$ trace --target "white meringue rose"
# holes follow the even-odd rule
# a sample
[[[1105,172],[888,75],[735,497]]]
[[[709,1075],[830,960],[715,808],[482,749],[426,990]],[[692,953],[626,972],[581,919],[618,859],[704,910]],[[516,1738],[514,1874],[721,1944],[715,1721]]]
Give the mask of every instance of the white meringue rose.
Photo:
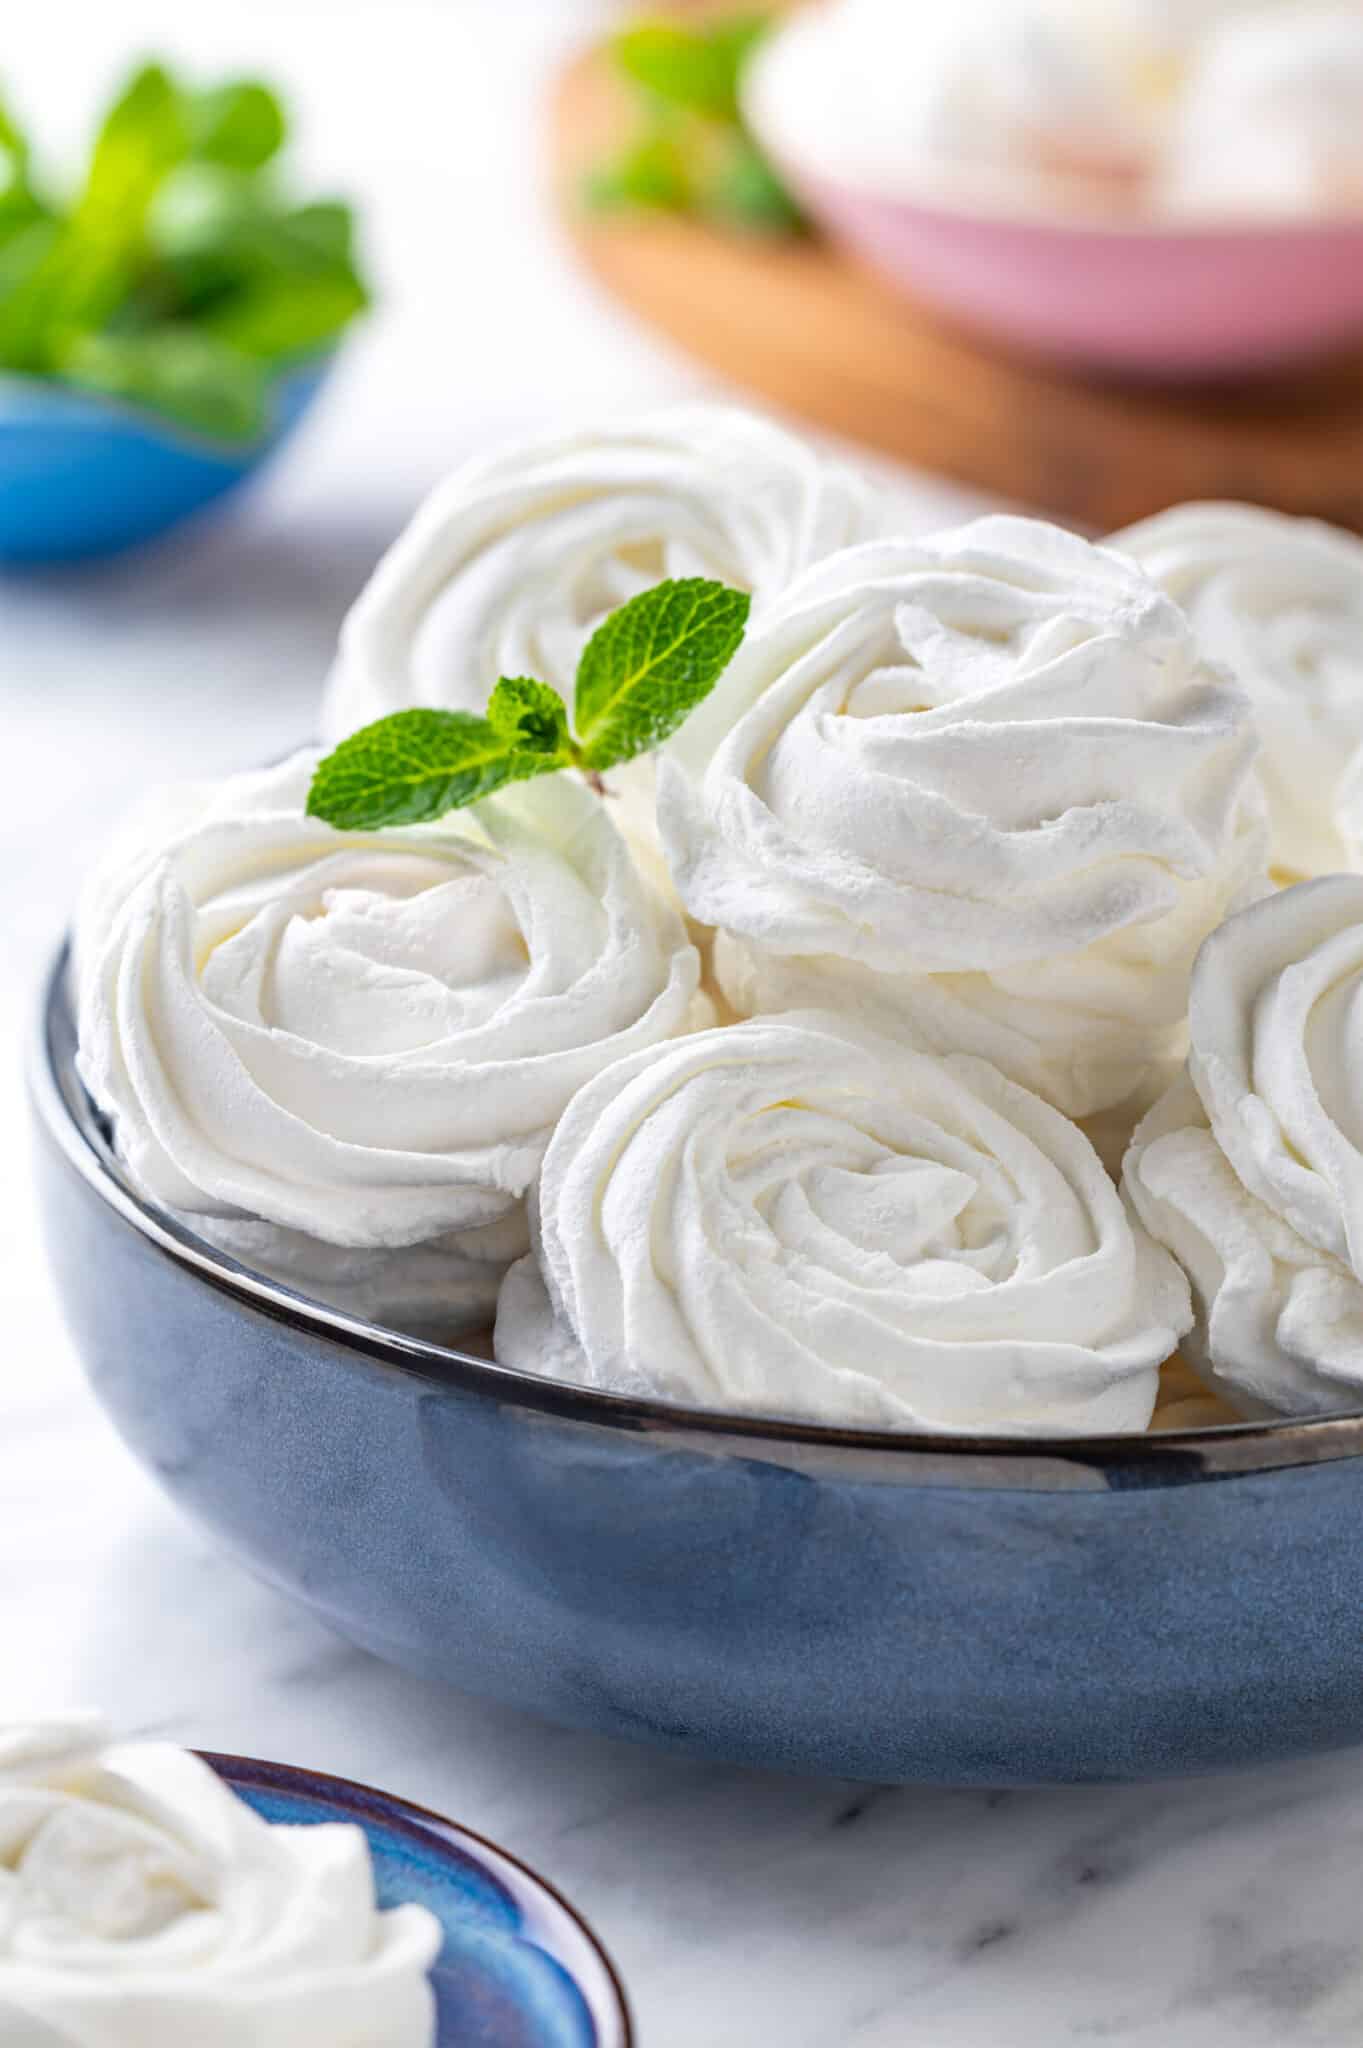
[[[1153,1235],[1170,1248],[1192,1279],[1198,1325],[1183,1349],[1190,1360],[1245,1412],[1318,1412],[1358,1405],[1363,1394],[1363,878],[1333,876],[1297,885],[1242,912],[1207,940],[1194,973],[1190,1017],[1192,1047],[1187,1074],[1140,1125],[1127,1160],[1124,1179],[1130,1198]]]
[[[650,896],[598,801],[570,777],[542,778],[432,827],[342,834],[303,813],[315,756],[302,754],[276,769],[225,781],[188,823],[177,797],[163,838],[149,821],[92,881],[78,923],[80,1068],[93,1098],[113,1118],[119,1150],[137,1184],[169,1209],[211,1219],[207,1229],[254,1263],[344,1300],[437,1302],[485,1314],[505,1264],[524,1247],[523,1199],[558,1115],[576,1089],[618,1056],[692,1026],[700,965],[675,915]],[[412,1246],[421,1257],[387,1269],[375,1255]],[[325,1248],[345,1248],[329,1271]]]
[[[377,1909],[368,1844],[361,1829],[348,1825],[268,1826],[199,1759],[162,1743],[108,1746],[103,1730],[82,1718],[63,1742],[60,1724],[0,1730],[0,2039],[19,2048],[433,2048],[436,2006],[428,1975],[442,1944],[438,1922],[421,1906]]]
[[[1351,850],[1337,813],[1342,774],[1363,740],[1363,540],[1322,523],[1235,504],[1184,505],[1113,536],[1108,545],[1130,556],[1186,611],[1208,656],[1224,665],[1250,696],[1264,742],[1258,765],[1269,808],[1271,866],[1285,882],[1299,880],[1352,865]]]
[[[671,870],[688,913],[723,932],[715,964],[725,996],[740,1010],[843,1004],[933,1050],[978,1052],[1073,1116],[1120,1103],[1182,1049],[1188,973],[1203,936],[1265,883],[1263,806],[1251,775],[1255,742],[1247,699],[1201,659],[1184,616],[1127,561],[1039,521],[993,517],[926,542],[882,542],[847,551],[808,574],[748,643],[660,759],[658,813]]]
[[[948,10],[904,6],[904,0],[836,0],[836,4],[797,12],[759,52],[749,71],[743,98],[750,122],[777,159],[843,186],[913,201],[967,195],[1001,206],[1126,203],[1147,171],[1153,137],[1147,73],[1166,47],[1129,8],[1100,10],[1076,0],[960,0]]]
[[[1363,205],[1363,16],[1355,5],[1256,8],[1229,20],[1203,44],[1182,98],[1160,197],[1176,212],[1234,215],[1305,216],[1356,213]]]
[[[1144,1430],[1154,1409],[1159,1369],[1190,1317],[1183,1276],[1132,1221],[1086,1138],[1061,1115],[975,1058],[919,1056],[822,1013],[802,1013],[736,1025],[625,1060],[575,1097],[550,1144],[536,1200],[538,1254],[510,1270],[498,1312],[496,1354],[503,1363],[592,1385],[704,1406],[850,1425],[1016,1434]]]
[[[381,562],[346,620],[324,711],[324,732],[335,739],[393,711],[422,706],[482,709],[500,676],[531,675],[557,688],[569,703],[581,649],[608,612],[666,577],[704,576],[750,591],[759,610],[811,562],[874,531],[875,504],[867,487],[782,428],[736,408],[690,404],[534,440],[463,465],[437,487]]]

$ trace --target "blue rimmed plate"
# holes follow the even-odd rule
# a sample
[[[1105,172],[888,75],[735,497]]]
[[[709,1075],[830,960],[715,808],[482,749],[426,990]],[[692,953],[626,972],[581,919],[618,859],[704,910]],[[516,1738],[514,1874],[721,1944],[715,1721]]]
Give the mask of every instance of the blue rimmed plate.
[[[585,1922],[558,1893],[500,1848],[432,1813],[368,1787],[307,1770],[229,1755],[206,1753],[206,1760],[267,1822],[292,1825],[341,1820],[362,1826],[370,1843],[380,1904],[420,1903],[434,1913],[444,1927],[445,1943],[434,1974],[439,2016],[437,2048],[633,2048],[633,2034],[623,1991],[611,1960]]]

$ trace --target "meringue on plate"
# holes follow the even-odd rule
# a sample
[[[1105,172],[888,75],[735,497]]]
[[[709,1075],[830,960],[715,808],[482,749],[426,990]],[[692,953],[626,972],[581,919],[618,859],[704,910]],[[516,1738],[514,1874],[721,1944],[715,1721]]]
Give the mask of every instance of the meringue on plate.
[[[1266,888],[1264,807],[1252,774],[1256,742],[1248,699],[1204,661],[1183,614],[1128,561],[1040,521],[996,516],[926,541],[874,543],[844,552],[809,573],[755,632],[659,761],[659,819],[669,865],[687,912],[718,931],[714,966],[724,996],[740,1014],[832,1006],[931,1050],[975,1052],[1073,1117],[1119,1105],[1182,1057],[1188,978],[1200,942],[1225,915]]]
[[[1329,525],[1244,504],[1185,504],[1112,536],[1107,545],[1133,558],[1188,614],[1206,654],[1224,666],[1250,697],[1263,741],[1257,768],[1269,810],[1271,866],[1277,879],[1288,883],[1353,865],[1353,849],[1339,806],[1345,770],[1363,742],[1363,540]]]
[[[1193,977],[1188,1071],[1140,1125],[1126,1162],[1124,1188],[1149,1231],[1173,1252],[1192,1280],[1197,1322],[1183,1348],[1188,1359],[1245,1414],[1320,1413],[1358,1404],[1363,1387],[1363,877],[1332,876],[1296,885],[1231,918],[1204,946]]]
[[[381,1320],[485,1321],[506,1265],[526,1247],[523,1201],[558,1115],[579,1086],[619,1056],[706,1020],[697,959],[677,916],[646,887],[599,801],[573,777],[542,778],[433,826],[344,834],[304,814],[315,756],[307,753],[263,773],[232,777],[211,791],[172,792],[163,813],[146,808],[89,884],[76,927],[80,1070],[94,1102],[112,1119],[118,1152],[138,1188],[256,1267]]]
[[[1064,1117],[975,1058],[922,1056],[821,1012],[739,1023],[627,1059],[583,1089],[566,1111],[547,1153],[535,1205],[536,1253],[507,1274],[497,1319],[496,1356],[504,1364],[596,1386],[696,1405],[851,1426],[1010,1434],[1143,1431],[1152,1417],[1162,1365],[1191,1319],[1186,1279],[1131,1218],[1085,1136]]]
[[[114,1744],[93,1716],[0,1729],[0,2040],[17,2048],[379,2048],[434,2048],[435,1998],[428,1976],[442,1945],[440,1923],[420,1905],[377,1908],[369,1849],[362,1829],[348,1825],[271,1826],[249,1808],[198,1757],[162,1743]]]

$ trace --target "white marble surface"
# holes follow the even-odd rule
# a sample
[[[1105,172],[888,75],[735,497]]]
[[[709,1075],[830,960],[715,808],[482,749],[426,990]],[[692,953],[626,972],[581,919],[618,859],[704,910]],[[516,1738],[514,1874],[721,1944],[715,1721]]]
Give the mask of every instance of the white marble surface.
[[[426,481],[460,450],[514,425],[693,388],[693,375],[603,306],[571,273],[539,210],[532,148],[534,93],[556,47],[594,12],[575,0],[444,0],[440,6],[253,0],[217,14],[128,0],[116,10],[51,5],[6,46],[9,77],[45,112],[74,119],[70,66],[93,82],[119,47],[168,43],[197,55],[257,55],[305,80],[319,162],[348,165],[372,196],[389,308],[356,351],[328,410],[269,486],[192,544],[113,569],[0,583],[6,971],[0,978],[0,1138],[6,1155],[0,1257],[9,1329],[0,1372],[0,1689],[12,1704],[101,1702],[131,1730],[321,1765],[429,1802],[502,1840],[564,1884],[597,1923],[626,1973],[646,2048],[1030,2048],[1106,2040],[1162,2048],[1278,2048],[1363,2041],[1363,1756],[1186,1786],[991,1796],[806,1783],[707,1768],[572,1734],[408,1680],[347,1647],[219,1556],[142,1478],[85,1392],[50,1295],[25,1186],[18,1059],[31,985],[90,847],[126,794],[158,773],[259,760],[305,735],[338,616],[368,563]],[[920,484],[915,514],[928,524],[955,509],[951,494]]]

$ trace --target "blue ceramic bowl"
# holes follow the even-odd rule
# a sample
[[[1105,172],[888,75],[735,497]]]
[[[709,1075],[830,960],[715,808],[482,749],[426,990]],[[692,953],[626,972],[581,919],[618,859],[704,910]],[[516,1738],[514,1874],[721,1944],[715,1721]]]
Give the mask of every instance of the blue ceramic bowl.
[[[180,1503],[262,1575],[380,1657],[567,1722],[739,1762],[876,1780],[992,1785],[1153,1777],[1281,1758],[1363,1740],[1363,1638],[1358,1531],[1363,1525],[1363,1416],[1122,1440],[942,1440],[727,1417],[568,1387],[353,1321],[244,1271],[151,1209],[127,1187],[74,1073],[72,1021],[60,962],[49,987],[33,1068],[39,1182],[53,1268],[90,1379],[130,1445]]]
[[[298,424],[326,380],[333,358],[328,356],[282,376],[274,387],[270,421],[258,439],[241,446],[201,438],[148,410],[100,398],[35,378],[0,376],[0,564],[48,564],[108,555],[162,535],[231,490],[259,468]]]
[[[446,1939],[433,1977],[439,2014],[436,2048],[630,2048],[633,2036],[624,1997],[612,1964],[590,1929],[555,1891],[496,1846],[422,1809],[356,1783],[272,1763],[208,1753],[205,1760],[272,1825],[343,1821],[361,1825],[369,1839],[380,1905],[420,1904],[435,1913]]]

